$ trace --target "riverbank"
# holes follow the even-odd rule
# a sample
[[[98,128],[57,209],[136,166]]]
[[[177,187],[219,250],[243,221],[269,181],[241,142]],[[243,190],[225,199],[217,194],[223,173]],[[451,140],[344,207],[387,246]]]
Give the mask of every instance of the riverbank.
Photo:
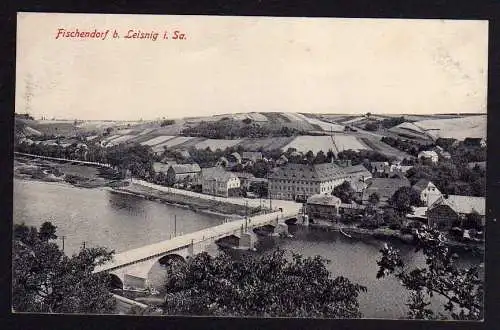
[[[126,185],[125,181],[108,179],[101,176],[99,170],[94,167],[83,165],[78,165],[67,163],[60,163],[48,160],[28,158],[20,156],[16,156],[14,160],[14,169],[13,173],[15,178],[26,180],[34,180],[46,182],[58,182],[70,184],[76,187],[85,188],[114,187],[118,187]]]
[[[319,223],[309,224],[309,227],[322,230],[333,231],[337,231],[342,233],[346,236],[348,236],[354,239],[359,239],[370,236],[376,239],[385,240],[397,240],[405,244],[414,244],[414,238],[413,234],[404,234],[399,230],[395,230],[388,228],[379,228],[373,229],[361,228],[356,226],[337,223],[330,223],[325,221]],[[451,248],[464,251],[471,251],[483,254],[485,248],[484,244],[471,243],[469,244],[452,240],[447,240],[446,244]]]
[[[111,189],[117,193],[125,193],[134,195],[142,198],[189,209],[193,211],[227,217],[234,217],[236,216],[240,218],[246,215],[251,216],[259,214],[262,210],[258,207],[246,207],[242,205],[219,201],[208,198],[205,199],[192,196],[182,195],[161,191],[133,183],[128,186]]]

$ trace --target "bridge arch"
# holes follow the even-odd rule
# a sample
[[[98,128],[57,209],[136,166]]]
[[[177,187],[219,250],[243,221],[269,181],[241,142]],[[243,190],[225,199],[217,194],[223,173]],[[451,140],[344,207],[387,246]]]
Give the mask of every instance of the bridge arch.
[[[123,281],[122,280],[118,275],[111,273],[109,273],[110,283],[112,289],[123,289],[124,285]]]
[[[158,262],[163,266],[169,266],[174,262],[186,262],[185,258],[183,256],[173,253],[175,254],[168,254],[158,259]]]

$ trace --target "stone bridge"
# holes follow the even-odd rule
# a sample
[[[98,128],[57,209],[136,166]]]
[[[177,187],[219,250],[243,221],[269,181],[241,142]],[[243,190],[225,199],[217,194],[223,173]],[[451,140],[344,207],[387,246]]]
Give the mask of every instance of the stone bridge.
[[[243,249],[252,249],[255,241],[255,236],[253,229],[267,225],[273,225],[276,233],[282,232],[287,233],[288,228],[284,221],[289,219],[296,218],[297,214],[293,212],[287,213],[280,211],[256,216],[246,219],[235,220],[216,226],[180,236],[167,240],[116,254],[112,260],[106,264],[96,268],[94,272],[100,272],[107,271],[111,274],[116,285],[120,287],[143,288],[147,287],[147,281],[148,275],[152,267],[158,262],[165,263],[171,260],[184,260],[189,257],[205,251],[210,253],[210,248],[219,239],[233,235],[239,238],[239,247]]]

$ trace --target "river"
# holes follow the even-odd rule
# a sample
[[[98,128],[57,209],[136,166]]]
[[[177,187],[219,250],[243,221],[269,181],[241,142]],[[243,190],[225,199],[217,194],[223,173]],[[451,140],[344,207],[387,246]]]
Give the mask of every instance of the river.
[[[84,241],[87,246],[104,246],[119,252],[168,239],[176,231],[185,233],[192,232],[222,223],[224,219],[219,216],[194,212],[190,210],[146,200],[135,196],[118,194],[105,189],[94,189],[78,188],[60,183],[51,183],[14,179],[14,222],[37,226],[46,221],[50,221],[57,226],[57,233],[59,237],[65,236],[65,253],[70,254],[78,251]],[[338,233],[311,229],[295,226],[290,228],[294,238],[259,238],[256,255],[270,252],[277,246],[290,253],[295,252],[308,256],[320,255],[329,260],[328,268],[334,276],[342,276],[367,287],[368,291],[359,295],[360,309],[366,318],[400,318],[405,316],[407,311],[405,304],[408,293],[394,277],[376,279],[377,266],[376,262],[382,242],[371,238],[360,240],[346,238]],[[406,263],[411,266],[418,266],[424,263],[422,255],[414,252],[411,246],[394,243],[400,250]],[[164,269],[157,263],[150,272],[150,279],[160,289]],[[481,260],[477,257],[468,255],[460,261],[464,264],[479,264]],[[62,239],[58,239],[58,244],[62,247]]]
[[[63,183],[52,183],[14,179],[14,208],[13,213],[14,223],[23,223],[39,227],[45,221],[50,221],[57,226],[58,244],[62,247],[62,236],[65,236],[64,249],[66,254],[70,255],[78,251],[84,241],[87,247],[96,246],[104,246],[114,250],[120,252],[169,239],[173,233],[187,233],[196,231],[223,223],[224,217],[196,212],[188,209],[167,205],[133,196],[116,193],[102,188],[91,189],[74,187]]]

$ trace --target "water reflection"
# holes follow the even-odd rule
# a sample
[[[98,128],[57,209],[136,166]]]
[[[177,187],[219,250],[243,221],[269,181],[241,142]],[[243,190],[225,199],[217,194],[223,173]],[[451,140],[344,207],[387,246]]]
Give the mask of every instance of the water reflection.
[[[14,208],[13,217],[15,222],[39,227],[45,221],[51,221],[56,225],[59,236],[66,236],[65,251],[69,255],[78,251],[84,241],[89,246],[104,246],[119,252],[170,239],[174,232],[181,233],[189,233],[222,223],[223,218],[218,216],[199,213],[186,209],[147,200],[131,195],[118,194],[102,189],[93,189],[77,188],[64,184],[20,180],[14,179]]]
[[[109,191],[109,197],[108,199],[110,207],[119,213],[125,213],[128,215],[141,215],[145,213],[144,209],[145,205],[145,200],[142,199],[135,196]]]

